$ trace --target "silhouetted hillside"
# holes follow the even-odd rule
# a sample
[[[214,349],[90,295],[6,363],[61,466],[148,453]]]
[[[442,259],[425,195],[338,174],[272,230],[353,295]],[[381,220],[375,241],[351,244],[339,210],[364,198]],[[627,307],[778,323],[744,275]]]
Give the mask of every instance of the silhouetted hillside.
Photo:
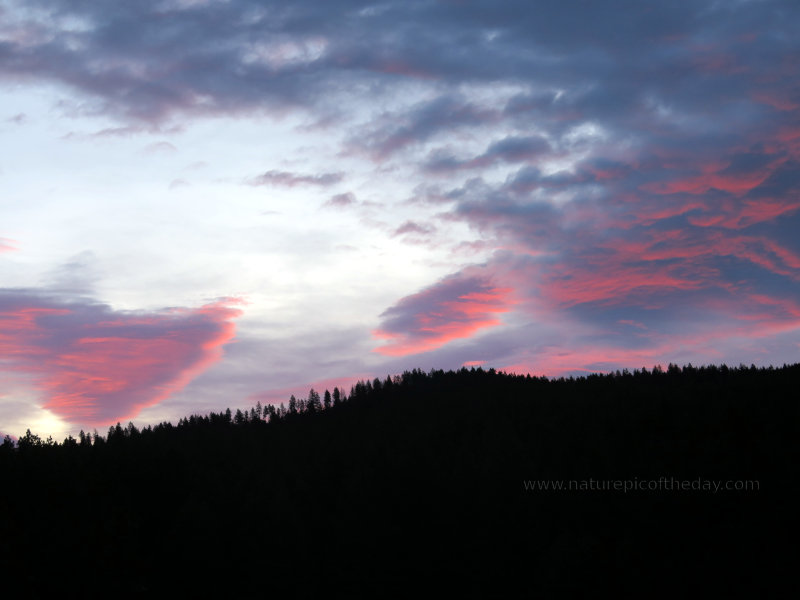
[[[347,396],[336,390],[289,401],[289,406],[197,416],[139,431],[132,425],[57,443],[26,433],[15,448],[9,439],[0,449],[0,534],[5,590],[24,588],[29,598],[82,590],[100,590],[116,595],[207,592],[218,589],[251,595],[358,592],[378,596],[395,587],[436,586],[449,596],[461,590],[497,590],[513,583],[526,592],[592,591],[634,588],[647,595],[700,578],[720,592],[759,590],[787,579],[794,565],[792,526],[796,513],[800,364],[777,369],[688,367],[553,380],[477,370],[414,372],[355,385]]]

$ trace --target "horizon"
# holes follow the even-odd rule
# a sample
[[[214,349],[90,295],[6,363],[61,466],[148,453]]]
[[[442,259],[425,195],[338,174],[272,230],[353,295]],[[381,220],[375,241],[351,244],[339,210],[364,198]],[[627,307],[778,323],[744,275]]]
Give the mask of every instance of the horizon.
[[[27,430],[57,439],[131,420],[138,427],[298,395],[420,368],[454,370],[465,366],[553,377],[688,364],[777,366],[797,363],[800,349],[800,73],[799,4],[781,0],[674,3],[652,6],[620,0],[590,6],[567,3],[410,2],[398,5],[359,1],[149,0],[135,3],[3,0],[0,4],[0,178],[3,188],[0,234],[0,432],[16,436]]]
[[[479,372],[495,375],[533,379],[548,382],[560,383],[566,381],[589,381],[593,376],[606,377],[633,377],[671,374],[674,368],[683,373],[694,371],[714,370],[737,371],[756,369],[769,372],[790,369],[800,366],[800,363],[785,363],[781,365],[764,365],[758,366],[753,363],[734,365],[721,364],[681,365],[671,363],[667,365],[656,364],[649,369],[645,367],[629,369],[625,368],[604,372],[586,372],[564,373],[557,376],[537,375],[496,369],[492,367],[485,369],[481,366],[463,366],[459,369],[441,370],[416,368],[407,370],[400,374],[389,374],[386,379],[379,377],[354,380],[348,385],[342,387],[335,385],[331,388],[311,385],[307,393],[315,392],[320,396],[338,389],[344,402],[349,400],[358,385],[372,386],[376,380],[380,380],[382,386],[389,378],[396,380],[415,371],[428,375],[438,372],[457,374],[464,371]],[[249,398],[255,402],[248,405],[233,405],[219,408],[216,412],[212,410],[187,414],[177,418],[154,423],[138,424],[133,420],[110,423],[105,433],[96,427],[89,431],[79,430],[91,439],[98,436],[105,439],[107,434],[118,426],[133,425],[139,431],[167,423],[174,426],[192,417],[208,417],[213,414],[221,415],[227,412],[242,412],[245,416],[259,405],[265,408],[270,405],[276,409],[287,410],[291,398],[304,403],[307,399],[306,392],[289,392],[287,396],[271,393],[262,397]],[[20,436],[0,431],[0,443],[8,436],[16,446]],[[43,441],[47,438],[28,428],[25,434],[31,434]],[[270,422],[269,415],[264,410],[262,420]],[[70,437],[77,440],[78,436],[68,433],[64,443]],[[58,439],[52,439],[57,446],[61,443]],[[339,380],[330,380],[326,383],[334,382]]]
[[[99,431],[96,427],[88,431],[81,430],[75,437],[70,434],[63,440],[65,445],[70,437],[74,443],[85,434],[91,444],[98,437],[104,440],[121,427],[125,430],[132,424],[136,429],[135,433],[166,424],[176,426],[193,418],[207,418],[213,415],[235,414],[237,419],[241,416],[248,422],[248,414],[255,410],[259,420],[271,423],[273,416],[280,420],[287,416],[287,411],[291,412],[292,402],[296,402],[298,414],[306,413],[306,402],[310,400],[311,393],[315,391],[318,403],[322,396],[331,394],[335,400],[337,389],[343,402],[349,402],[360,385],[376,390],[388,384],[390,378],[395,385],[406,376],[418,372],[428,377],[443,373],[457,375],[464,373],[483,373],[493,376],[519,378],[559,384],[567,382],[590,382],[593,377],[632,378],[670,376],[722,371],[737,374],[744,372],[752,373],[754,368],[761,372],[786,371],[799,367],[800,363],[762,366],[740,364],[736,365],[716,364],[692,365],[679,365],[671,363],[667,365],[654,365],[649,371],[646,367],[629,369],[625,368],[607,372],[590,372],[552,376],[517,373],[492,368],[484,369],[480,366],[462,367],[458,370],[414,369],[407,370],[400,374],[389,375],[385,378],[360,379],[345,387],[334,386],[334,388],[312,386],[308,391],[308,395],[291,393],[286,398],[275,396],[255,399],[253,405],[227,406],[216,411],[196,412],[184,415],[178,419],[138,425],[133,421],[111,423],[107,430]],[[49,439],[28,428],[24,435],[33,437],[44,443],[53,442],[56,446],[62,443],[57,439]],[[0,431],[0,443],[9,437],[16,447],[20,436]],[[268,413],[266,409],[270,405],[276,410],[274,415]],[[317,410],[327,410],[332,407],[321,407]]]

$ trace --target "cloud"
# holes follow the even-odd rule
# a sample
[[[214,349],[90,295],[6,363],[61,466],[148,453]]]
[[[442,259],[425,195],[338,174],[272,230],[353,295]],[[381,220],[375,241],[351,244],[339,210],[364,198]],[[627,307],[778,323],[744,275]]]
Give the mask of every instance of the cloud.
[[[540,136],[509,136],[492,143],[483,153],[473,158],[460,160],[451,154],[440,150],[433,151],[424,164],[424,168],[430,172],[447,172],[488,167],[500,162],[507,163],[517,163],[534,162],[538,159],[548,156],[551,148],[546,139]]]
[[[89,133],[71,131],[61,137],[66,140],[90,141],[101,139],[111,139],[130,138],[144,134],[173,134],[182,131],[182,127],[178,125],[168,126],[163,126],[157,123],[152,124],[138,125],[128,125],[108,127]],[[146,154],[156,152],[170,152],[177,149],[168,142],[161,142],[149,145],[141,150]]]
[[[436,232],[436,228],[434,226],[427,224],[422,224],[411,220],[407,220],[393,231],[392,235],[395,236],[410,235],[425,236],[429,236]]]
[[[169,185],[169,190],[174,190],[180,188],[187,187],[191,185],[189,182],[182,178],[178,178],[171,181]]]
[[[422,102],[407,109],[402,114],[386,113],[369,125],[367,131],[362,132],[350,142],[353,147],[367,152],[377,160],[383,160],[409,146],[417,145],[442,132],[452,133],[453,130],[488,124],[497,121],[500,115],[496,109],[471,102],[459,95],[443,95],[429,101]]]
[[[369,175],[418,181],[415,209],[435,210],[440,220],[470,227],[480,240],[461,243],[482,261],[401,300],[382,315],[383,356],[426,351],[461,365],[453,347],[478,351],[468,343],[491,339],[483,355],[465,360],[539,361],[556,369],[607,365],[607,361],[655,360],[702,348],[721,358],[767,331],[776,337],[797,324],[791,299],[798,297],[800,270],[800,137],[798,72],[800,4],[778,0],[674,3],[607,2],[574,4],[561,1],[374,3],[345,0],[187,2],[87,2],[76,0],[8,1],[0,31],[0,80],[55,84],[73,95],[59,110],[111,119],[98,137],[169,131],[172,123],[219,115],[298,117],[302,122],[324,123],[341,156],[364,155],[381,165]],[[329,186],[342,182],[343,173],[296,173],[272,169],[248,181],[253,186]],[[432,247],[445,232],[426,228],[424,215],[409,220],[382,215],[386,235],[428,236]],[[533,334],[511,347],[493,334],[499,314]],[[353,194],[332,195],[324,206],[343,207],[357,203]],[[700,327],[718,346],[710,349],[686,330]],[[470,292],[488,295],[464,313]],[[385,194],[391,208],[391,192],[367,190],[367,196]]]
[[[18,250],[16,241],[6,238],[0,237],[0,253],[6,252],[10,252]]]
[[[520,346],[515,357],[529,356],[524,362],[507,355],[505,364],[521,369],[525,364],[537,372],[565,372],[574,369],[598,370],[634,364],[679,361],[690,355],[725,360],[743,357],[756,340],[774,337],[760,347],[785,348],[779,337],[800,331],[800,313],[794,300],[800,292],[800,246],[790,232],[798,227],[798,183],[787,173],[794,170],[793,160],[776,166],[768,157],[750,162],[754,169],[768,168],[772,172],[743,187],[713,186],[703,192],[651,190],[640,184],[652,175],[682,177],[678,165],[697,170],[705,169],[688,147],[684,156],[674,152],[669,166],[638,166],[591,157],[577,163],[570,171],[545,175],[537,169],[524,168],[497,184],[474,179],[441,195],[452,203],[450,218],[466,222],[501,249],[479,270],[490,273],[499,286],[515,289],[515,319],[525,318],[537,327],[558,323],[560,334],[551,334],[550,343],[538,349]],[[712,172],[722,172],[738,160],[735,152],[721,155]],[[485,333],[480,338],[484,352],[491,353],[491,343]]]
[[[356,197],[352,192],[343,193],[334,195],[322,206],[334,208],[342,208],[354,205],[357,202]]]
[[[271,185],[275,186],[294,187],[300,185],[305,185],[328,186],[338,183],[344,179],[344,174],[340,172],[332,173],[326,173],[311,175],[275,170],[271,170],[251,179],[247,182],[253,186]]]
[[[798,99],[771,76],[780,67],[786,76],[793,71],[791,61],[774,62],[777,54],[796,42],[782,33],[797,18],[798,7],[782,2],[724,4],[707,0],[686,5],[671,3],[649,6],[626,2],[580,7],[580,18],[574,18],[576,7],[562,2],[508,3],[501,8],[486,0],[469,3],[417,3],[376,10],[371,2],[298,0],[289,7],[276,1],[231,0],[227,2],[183,3],[154,0],[120,5],[57,0],[9,1],[2,30],[3,48],[0,75],[7,79],[33,79],[65,84],[83,95],[82,110],[155,123],[179,115],[229,114],[321,106],[351,90],[356,97],[366,89],[381,94],[397,83],[447,87],[445,96],[411,112],[417,115],[376,139],[376,151],[391,151],[442,125],[473,122],[472,109],[453,101],[462,85],[497,82],[532,83],[529,95],[539,109],[560,90],[581,90],[588,102],[563,105],[557,112],[563,120],[574,114],[589,118],[630,109],[646,94],[664,96],[665,106],[680,109],[685,100],[698,105],[707,97],[747,98],[776,113],[785,113]],[[760,77],[760,88],[743,90],[740,81]]]
[[[415,294],[405,297],[381,314],[381,324],[373,333],[374,337],[387,343],[374,349],[378,353],[389,356],[401,356],[434,350],[454,340],[470,337],[480,330],[501,324],[497,314],[509,311],[511,289],[496,287],[487,277],[476,275],[460,274],[443,279],[436,284]]]
[[[46,275],[46,279],[48,292],[55,292],[59,294],[67,294],[71,296],[90,296],[93,292],[96,283],[100,277],[97,265],[97,256],[91,251],[84,251],[71,257],[65,262],[49,270]]]
[[[178,152],[176,146],[169,142],[165,141],[160,141],[149,144],[143,148],[143,152],[147,154],[166,154]]]
[[[34,378],[36,387],[42,395],[44,408],[73,423],[103,425],[132,418],[143,408],[157,404],[181,389],[195,376],[221,358],[222,346],[233,339],[235,330],[232,320],[241,314],[234,299],[221,300],[198,308],[173,308],[152,312],[117,311],[106,305],[82,299],[64,299],[33,290],[0,290],[0,351],[3,368],[26,373]]]

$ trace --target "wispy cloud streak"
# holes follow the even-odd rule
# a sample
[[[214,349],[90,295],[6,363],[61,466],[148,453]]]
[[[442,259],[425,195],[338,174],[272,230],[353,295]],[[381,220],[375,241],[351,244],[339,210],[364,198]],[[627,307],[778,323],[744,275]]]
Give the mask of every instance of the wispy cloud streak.
[[[328,186],[341,182],[344,177],[344,173],[325,173],[309,175],[277,170],[271,170],[249,180],[249,184],[255,186],[270,185],[288,187],[294,187],[300,185]]]
[[[5,238],[0,237],[0,253],[9,252],[17,250],[16,241]]]

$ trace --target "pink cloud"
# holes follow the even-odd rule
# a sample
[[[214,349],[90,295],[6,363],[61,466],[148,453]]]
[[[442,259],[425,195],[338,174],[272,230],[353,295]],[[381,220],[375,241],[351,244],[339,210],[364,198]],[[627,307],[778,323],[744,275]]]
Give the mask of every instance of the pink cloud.
[[[221,358],[223,345],[231,341],[235,333],[234,319],[241,314],[237,299],[227,299],[197,308],[175,308],[149,313],[115,311],[108,306],[86,302],[66,302],[37,294],[11,291],[0,295],[0,351],[14,368],[32,375],[36,386],[44,395],[43,406],[70,422],[92,425],[102,425],[132,418],[143,408],[157,404],[183,388],[190,380]]]
[[[636,231],[638,235],[598,239],[589,231],[575,238],[576,248],[561,259],[541,265],[525,276],[542,282],[536,295],[553,306],[566,307],[584,303],[613,304],[641,304],[644,297],[662,297],[669,294],[715,288],[731,290],[732,283],[721,269],[720,259],[732,257],[795,281],[800,280],[800,255],[770,238],[762,236],[732,235],[723,228],[708,226],[662,230],[645,229]]]
[[[582,372],[605,372],[622,368],[650,368],[655,365],[666,366],[669,362],[722,361],[737,351],[750,360],[756,355],[757,341],[800,330],[800,305],[794,302],[762,295],[749,295],[740,302],[707,302],[705,308],[712,309],[717,322],[696,327],[697,331],[686,333],[641,333],[639,339],[643,344],[639,347],[628,347],[622,339],[622,345],[614,345],[611,339],[600,342],[578,341],[567,333],[563,341],[550,343],[516,358],[515,362],[499,366],[502,371],[553,377]],[[623,320],[619,323],[640,327],[638,323]]]
[[[486,361],[480,360],[473,360],[469,361],[466,361],[462,363],[463,368],[464,367],[478,367],[484,365]]]
[[[18,249],[15,241],[6,238],[0,237],[0,253],[7,252],[15,251]]]
[[[631,301],[635,298],[634,293],[659,293],[665,290],[693,290],[702,287],[701,282],[688,278],[675,276],[669,273],[669,268],[658,269],[651,267],[632,268],[620,266],[614,269],[609,266],[602,270],[597,270],[590,268],[574,270],[573,274],[549,278],[547,289],[544,293],[550,298],[565,306],[589,302],[608,302],[615,303]]]
[[[769,105],[780,111],[794,111],[800,108],[800,105],[792,99],[788,90],[779,90],[773,89],[769,91],[760,91],[752,93],[752,98],[757,102]]]
[[[639,170],[598,157],[557,178],[527,171],[494,186],[478,180],[448,193],[457,201],[454,219],[464,219],[501,249],[488,262],[470,272],[491,273],[494,281],[515,291],[514,323],[527,319],[537,336],[513,343],[490,333],[480,339],[480,356],[494,366],[549,375],[676,362],[736,361],[785,355],[800,327],[800,311],[793,299],[800,276],[800,253],[792,233],[799,209],[795,163],[786,159],[786,146],[775,156],[758,145],[749,150],[734,149],[714,161],[696,160],[689,148],[682,154],[673,147],[669,156],[649,155]],[[571,200],[554,207],[538,191],[519,194],[513,184],[524,175],[539,186],[554,180],[578,190]],[[604,177],[605,193],[580,193],[589,172],[630,173],[626,178]]]
[[[742,229],[758,223],[771,221],[781,216],[790,214],[800,209],[800,202],[784,199],[763,198],[759,199],[746,199],[734,204],[730,202],[714,207],[710,203],[704,204],[697,203],[685,206],[685,210],[675,214],[682,214],[691,210],[702,210],[704,214],[687,216],[687,222],[696,227],[720,227],[728,229]],[[662,215],[658,218],[665,218],[671,215]]]
[[[761,169],[727,172],[728,165],[722,164],[712,164],[700,167],[702,172],[695,176],[651,183],[642,185],[641,188],[646,191],[657,194],[669,194],[684,193],[696,195],[705,194],[712,189],[722,190],[737,195],[745,194],[761,184],[782,164],[784,160],[776,160],[771,164]]]
[[[512,304],[510,288],[496,287],[487,277],[460,274],[446,278],[421,292],[404,298],[382,314],[383,320],[381,326],[372,333],[375,338],[387,343],[378,347],[374,351],[387,356],[403,356],[425,352],[441,347],[454,340],[471,337],[481,330],[502,324],[495,315],[509,311]]]

